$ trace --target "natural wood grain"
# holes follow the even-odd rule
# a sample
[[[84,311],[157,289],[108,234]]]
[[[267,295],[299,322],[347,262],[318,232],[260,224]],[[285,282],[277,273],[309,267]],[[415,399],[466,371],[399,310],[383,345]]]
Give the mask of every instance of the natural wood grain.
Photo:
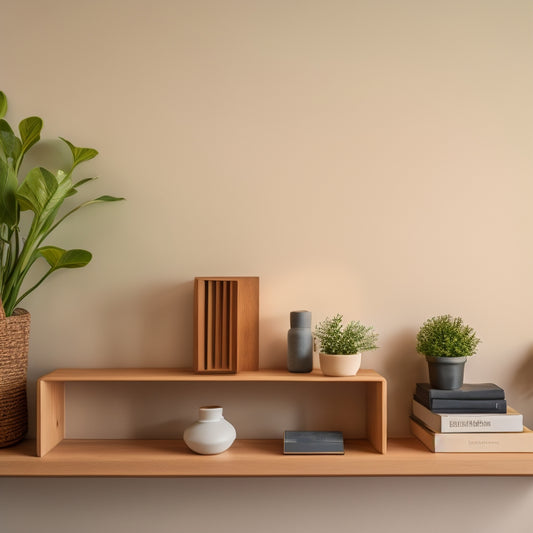
[[[229,363],[228,350],[228,308],[228,283],[222,283],[221,288],[221,358],[221,368],[228,371],[230,367]]]
[[[222,322],[223,320],[221,302],[222,304],[221,292],[222,282],[217,280],[214,284],[214,318],[215,316],[214,325],[214,362],[213,367],[216,369],[220,369],[225,370],[225,369],[222,363],[222,344],[221,340],[222,336]]]
[[[259,277],[201,277],[195,278],[194,333],[194,368],[195,372],[221,373],[257,370],[259,361]],[[228,330],[229,336],[225,335]]]
[[[383,453],[387,453],[387,397],[386,380],[381,381],[367,382],[367,434],[369,440],[378,452]]]
[[[205,313],[201,311],[205,306],[205,284],[201,283],[196,279],[194,283],[194,316],[195,318],[193,326],[193,352],[198,355],[193,359],[194,371],[198,371],[199,368],[205,368],[207,365],[207,354],[204,341],[207,324],[206,325]]]
[[[386,380],[373,370],[361,369],[356,376],[334,378],[324,376],[318,370],[308,374],[293,374],[284,370],[268,369],[224,375],[195,374],[191,369],[117,368],[113,369],[59,369],[38,380],[38,429],[41,436],[41,443],[26,441],[16,446],[0,450],[0,476],[62,476],[199,477],[218,476],[227,477],[268,476],[533,476],[533,454],[519,453],[461,453],[437,454],[430,452],[416,439],[386,439]],[[96,382],[100,381],[115,382],[226,382],[288,383],[303,382],[307,383],[340,382],[365,385],[367,392],[367,414],[368,440],[345,440],[345,456],[287,456],[282,454],[282,439],[276,440],[239,440],[225,453],[215,456],[199,456],[190,451],[181,440],[64,440],[64,388],[66,382]],[[35,452],[37,443],[38,453],[46,457],[38,457]]]
[[[208,281],[206,284],[206,292],[207,296],[206,303],[206,319],[207,325],[205,338],[206,348],[206,358],[207,364],[204,370],[211,371],[214,369],[213,361],[214,341],[214,337],[213,333],[214,329],[213,304],[213,281]],[[198,372],[203,369],[198,368]]]
[[[385,378],[372,369],[360,369],[356,376],[336,377],[324,376],[320,370],[314,370],[310,373],[291,373],[284,369],[263,369],[235,374],[216,375],[206,374],[197,374],[191,369],[165,368],[72,368],[70,369],[57,369],[39,378],[46,381],[66,381],[70,382],[81,381],[114,381],[118,382],[127,381],[147,382],[152,381],[181,382],[207,382],[211,381],[222,382],[326,382],[351,382],[355,383],[376,382],[384,382]]]
[[[519,453],[500,453],[484,454],[468,453],[440,454],[431,453],[416,439],[389,439],[387,454],[376,454],[367,440],[346,440],[346,454],[342,456],[287,456],[282,453],[282,439],[277,440],[239,440],[225,453],[214,456],[201,456],[189,451],[181,440],[64,440],[44,458],[34,456],[34,441],[26,441],[16,446],[0,450],[0,476],[74,476],[183,477],[357,476],[533,476],[533,454]]]
[[[256,371],[259,367],[259,277],[246,277],[237,279],[237,329],[236,333],[237,337],[236,343],[237,355],[237,372],[246,371]]]
[[[41,378],[37,383],[37,456],[44,456],[60,442],[61,442],[65,434],[65,383],[61,381],[47,381]]]
[[[352,383],[356,386],[362,384],[367,387],[367,430],[369,439],[377,452],[385,453],[387,448],[386,435],[386,380],[374,370],[360,370],[356,376],[336,377],[324,376],[319,370],[304,374],[291,373],[286,370],[264,370],[222,375],[196,374],[192,370],[141,368],[126,368],[124,369],[62,369],[54,371],[40,378],[38,382],[40,403],[37,442],[38,456],[44,456],[59,443],[65,434],[64,423],[64,384],[68,382],[227,382],[252,382],[275,383],[279,382],[296,383],[328,383],[335,382]],[[63,391],[60,399],[56,398],[56,391]],[[61,424],[57,425],[60,418]]]
[[[237,348],[237,330],[238,326],[237,319],[237,303],[238,299],[237,297],[238,293],[237,289],[238,287],[237,282],[233,281],[229,284],[230,291],[229,298],[230,297],[228,318],[229,322],[229,347],[228,345],[229,353],[229,369],[237,368],[237,357],[238,353]]]

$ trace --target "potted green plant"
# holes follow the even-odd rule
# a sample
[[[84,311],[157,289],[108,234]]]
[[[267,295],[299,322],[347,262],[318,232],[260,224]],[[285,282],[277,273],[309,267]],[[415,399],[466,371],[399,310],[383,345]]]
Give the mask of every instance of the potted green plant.
[[[321,369],[324,375],[331,376],[345,376],[356,375],[360,367],[361,361],[361,352],[373,350],[377,348],[376,344],[378,337],[371,326],[364,326],[358,321],[352,321],[343,326],[343,315],[338,314],[331,318],[327,318],[316,326],[314,334],[320,343],[320,349],[319,356]]]
[[[67,250],[45,242],[55,229],[73,214],[83,207],[98,203],[112,202],[123,199],[111,196],[101,196],[78,204],[68,208],[63,204],[77,194],[80,188],[96,178],[88,178],[74,181],[73,174],[78,165],[94,158],[98,153],[95,149],[78,147],[61,137],[71,153],[72,161],[67,169],[53,172],[42,167],[34,167],[22,176],[23,162],[26,154],[39,141],[43,122],[41,118],[34,116],[23,119],[18,126],[19,137],[4,118],[8,108],[7,97],[0,90],[0,411],[2,415],[0,425],[0,446],[12,444],[24,437],[27,423],[26,406],[26,376],[29,324],[30,317],[27,311],[16,308],[23,299],[43,283],[52,273],[65,268],[71,269],[83,267],[89,263],[92,257],[90,252],[80,249]],[[40,260],[48,265],[46,271],[27,288],[23,284],[33,266]]]
[[[449,315],[439,315],[426,320],[417,334],[417,351],[426,357],[428,367],[431,387],[439,389],[456,389],[462,387],[464,376],[464,368],[467,358],[475,354],[480,341],[475,332],[471,327],[463,323],[462,318]]]

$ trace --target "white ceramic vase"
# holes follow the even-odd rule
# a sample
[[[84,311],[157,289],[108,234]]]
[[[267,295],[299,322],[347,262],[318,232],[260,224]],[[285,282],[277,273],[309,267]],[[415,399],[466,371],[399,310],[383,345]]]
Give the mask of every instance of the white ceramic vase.
[[[183,436],[186,445],[193,451],[199,454],[218,454],[223,452],[229,448],[233,443],[236,437],[236,431],[232,424],[225,420],[223,416],[223,409],[219,406],[207,406],[199,408],[199,420],[186,429]]]
[[[327,354],[322,352],[319,354],[320,360],[320,367],[324,375],[329,376],[349,376],[356,375],[361,365],[361,353],[347,355]]]

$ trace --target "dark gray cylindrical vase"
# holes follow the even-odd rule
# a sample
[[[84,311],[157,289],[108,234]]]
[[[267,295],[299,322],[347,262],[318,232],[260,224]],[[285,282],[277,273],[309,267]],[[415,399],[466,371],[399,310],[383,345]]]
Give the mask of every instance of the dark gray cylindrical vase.
[[[464,374],[464,368],[467,357],[447,357],[425,356],[428,363],[429,377],[431,387],[437,389],[452,390],[460,388],[463,384]]]
[[[299,373],[311,372],[313,368],[313,338],[311,330],[311,312],[307,311],[294,311],[290,313],[290,328],[288,332],[288,371]]]

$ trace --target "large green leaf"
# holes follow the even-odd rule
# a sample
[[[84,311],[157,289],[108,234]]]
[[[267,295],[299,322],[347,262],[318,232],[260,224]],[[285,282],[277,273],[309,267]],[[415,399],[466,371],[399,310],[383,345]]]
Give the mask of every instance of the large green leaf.
[[[52,246],[46,246],[38,249],[38,251],[42,257],[44,257],[50,266],[52,272],[61,268],[80,268],[85,266],[92,260],[92,254],[85,250],[79,249],[65,250],[61,248]]]
[[[53,225],[57,212],[66,198],[72,194],[73,188],[71,177],[60,170],[57,174],[56,179],[58,183],[58,188],[51,197],[41,213],[39,221],[43,238],[49,228]]]
[[[6,115],[8,105],[7,104],[7,98],[5,94],[1,91],[0,92],[0,118],[2,118]]]
[[[0,119],[0,147],[5,155],[2,159],[12,158],[14,162],[19,158],[22,149],[22,145],[20,139],[18,139],[9,125],[4,119]]]
[[[69,147],[71,151],[73,158],[73,168],[75,167],[80,163],[92,159],[98,155],[98,151],[92,148],[85,148],[77,147],[67,140],[61,137],[59,138],[66,143]]]
[[[35,214],[17,266],[23,278],[35,259],[36,249],[53,228],[56,215],[63,202],[72,189],[72,179],[62,171],[58,171],[56,177],[44,168],[36,168],[29,173],[17,192],[17,200],[22,210],[32,210]]]
[[[7,163],[0,159],[0,223],[5,223],[11,230],[17,223],[17,210],[16,191],[18,184],[16,176],[12,167],[8,166]]]
[[[72,190],[72,182],[70,176],[59,170],[56,177],[47,170],[43,168],[36,168],[31,171],[19,188],[17,192],[17,198],[22,210],[32,210],[36,215],[35,227],[40,234],[53,224],[55,216],[59,208],[67,196],[69,196]]]
[[[58,181],[54,175],[44,168],[40,167],[31,170],[27,175],[23,182],[18,189],[16,195],[20,206],[22,210],[32,210],[38,217],[42,213],[58,189],[59,185]]]
[[[17,190],[16,195],[17,203],[21,210],[30,210],[34,212],[34,216],[19,256],[13,270],[10,274],[3,290],[4,306],[6,314],[11,313],[14,308],[23,297],[36,287],[27,292],[17,300],[17,296],[24,278],[38,256],[36,249],[46,234],[46,230],[53,222],[56,210],[50,218],[48,215],[51,205],[57,205],[57,210],[62,203],[53,200],[61,195],[60,184],[52,173],[42,167],[32,169]]]
[[[21,136],[22,144],[22,154],[25,154],[29,149],[33,145],[40,140],[40,134],[43,124],[41,117],[32,116],[34,117],[29,117],[21,121],[19,125],[19,131]]]

